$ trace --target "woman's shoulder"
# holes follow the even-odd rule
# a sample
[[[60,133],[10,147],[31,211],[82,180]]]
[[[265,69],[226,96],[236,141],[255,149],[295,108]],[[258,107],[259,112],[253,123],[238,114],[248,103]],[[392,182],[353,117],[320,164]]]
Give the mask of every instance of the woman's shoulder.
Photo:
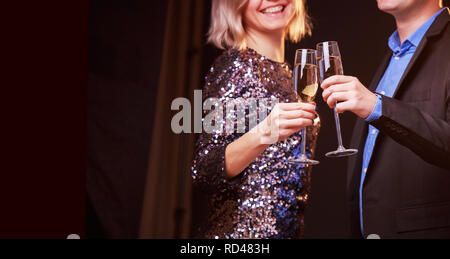
[[[230,48],[223,51],[215,60],[211,66],[206,77],[206,82],[216,82],[226,80],[230,78],[237,79],[241,77],[245,76],[246,73],[250,73],[254,74],[255,66],[255,62],[252,62],[255,57],[250,53],[246,50],[239,50],[234,48]]]
[[[205,78],[205,83],[204,92],[206,96],[239,96],[246,92],[248,88],[253,88],[260,84],[257,67],[252,59],[253,56],[248,54],[247,50],[239,50],[234,48],[230,48],[223,51],[215,60],[213,64],[210,68]]]
[[[220,68],[227,70],[228,69],[238,68],[238,69],[243,67],[252,65],[250,61],[251,60],[251,56],[249,55],[247,50],[239,50],[234,48],[230,48],[223,51],[215,60],[212,66],[210,67],[213,69],[219,69],[220,71]]]

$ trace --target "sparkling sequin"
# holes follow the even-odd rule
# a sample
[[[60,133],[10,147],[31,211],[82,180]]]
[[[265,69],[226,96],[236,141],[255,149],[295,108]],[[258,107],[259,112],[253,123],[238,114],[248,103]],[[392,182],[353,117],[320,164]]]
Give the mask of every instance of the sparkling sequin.
[[[309,194],[311,168],[304,168],[300,165],[286,163],[288,158],[299,157],[301,138],[300,133],[296,133],[285,140],[272,145],[261,154],[238,176],[230,180],[225,179],[225,147],[245,133],[201,133],[198,138],[191,171],[194,183],[202,187],[206,194],[210,196],[210,214],[208,220],[202,227],[200,231],[204,238],[300,238],[303,232],[303,217]],[[203,90],[204,100],[210,97],[217,97],[223,102],[240,97],[247,98],[276,98],[281,102],[296,102],[296,97],[293,88],[292,71],[287,63],[281,63],[270,60],[251,49],[242,50],[228,49],[215,62],[206,78],[206,83]],[[315,126],[307,128],[307,156],[313,157],[321,120],[317,119]],[[249,111],[247,110],[245,123],[247,132],[249,128]]]

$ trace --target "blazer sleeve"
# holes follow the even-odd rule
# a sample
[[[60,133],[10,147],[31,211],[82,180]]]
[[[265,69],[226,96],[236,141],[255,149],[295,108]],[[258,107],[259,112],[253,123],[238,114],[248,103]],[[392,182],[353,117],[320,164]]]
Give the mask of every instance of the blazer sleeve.
[[[414,106],[396,99],[382,96],[382,113],[381,117],[371,122],[371,124],[400,144],[408,148],[419,156],[424,160],[430,163],[443,168],[450,169],[450,117],[449,96],[446,97],[446,119],[437,118],[431,114],[425,112]],[[447,94],[448,96],[449,85],[447,81]]]

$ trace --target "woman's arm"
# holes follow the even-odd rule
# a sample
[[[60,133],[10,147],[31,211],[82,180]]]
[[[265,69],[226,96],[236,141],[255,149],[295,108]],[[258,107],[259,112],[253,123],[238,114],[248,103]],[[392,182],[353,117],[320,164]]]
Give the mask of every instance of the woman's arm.
[[[315,114],[314,105],[294,103],[280,103],[274,107],[265,120],[243,135],[234,133],[229,133],[220,131],[212,133],[202,132],[198,137],[191,170],[191,174],[195,184],[212,191],[220,184],[228,184],[233,185],[241,183],[238,177],[249,164],[271,144],[286,138],[299,130],[304,126],[311,125],[311,120]],[[227,55],[222,55],[216,61],[205,79],[206,83],[203,92],[203,100],[210,98],[217,98],[224,100],[241,96],[235,92],[241,88],[233,89],[231,85],[238,86],[245,85],[249,88],[256,88],[263,87],[258,79],[258,73],[251,77],[244,77],[241,71],[255,70],[252,63],[240,61],[245,67],[238,69],[233,69],[235,57]],[[273,142],[273,136],[276,136],[277,140]]]
[[[312,125],[315,114],[315,104],[301,103],[281,103],[274,106],[274,108],[267,118],[253,129],[231,143],[226,147],[225,154],[225,168],[226,178],[229,179],[236,177],[266,149],[272,143],[283,140],[298,131],[303,127]]]

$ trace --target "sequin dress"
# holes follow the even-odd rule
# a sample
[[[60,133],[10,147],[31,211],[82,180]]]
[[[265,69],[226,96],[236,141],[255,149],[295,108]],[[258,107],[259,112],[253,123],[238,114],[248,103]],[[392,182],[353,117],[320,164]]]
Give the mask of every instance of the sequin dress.
[[[202,133],[198,136],[191,172],[194,183],[201,187],[209,198],[210,215],[200,231],[203,235],[202,238],[301,238],[303,231],[303,217],[309,194],[311,168],[304,168],[300,165],[287,163],[286,159],[299,157],[301,138],[300,132],[293,134],[285,140],[271,145],[262,153],[238,176],[230,180],[225,179],[225,149],[227,145],[241,136],[245,133],[227,133],[224,129],[222,132]],[[212,97],[224,102],[241,97],[246,100],[250,98],[265,99],[277,98],[279,102],[297,102],[293,86],[292,71],[287,63],[281,63],[270,60],[251,49],[242,50],[228,49],[217,58],[206,77],[206,84],[203,90],[203,100]],[[321,122],[316,118],[315,125],[307,128],[307,155],[312,158]],[[246,109],[246,133],[249,129],[249,122],[248,118],[250,111]]]

